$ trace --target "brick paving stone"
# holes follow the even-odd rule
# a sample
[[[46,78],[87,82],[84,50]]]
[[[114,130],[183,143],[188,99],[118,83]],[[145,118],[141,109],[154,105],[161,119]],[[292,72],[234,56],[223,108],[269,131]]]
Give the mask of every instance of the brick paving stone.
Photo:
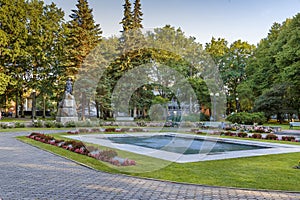
[[[39,199],[39,200],[46,199],[62,199],[66,200],[71,199],[85,199],[122,200],[171,199],[185,199],[248,199],[272,199],[276,200],[289,199],[300,199],[300,193],[292,193],[272,191],[256,191],[227,188],[213,187],[174,183],[152,180],[131,177],[127,176],[110,174],[89,169],[68,160],[31,146],[18,141],[14,137],[20,135],[27,135],[31,132],[21,133],[0,133],[0,200]]]

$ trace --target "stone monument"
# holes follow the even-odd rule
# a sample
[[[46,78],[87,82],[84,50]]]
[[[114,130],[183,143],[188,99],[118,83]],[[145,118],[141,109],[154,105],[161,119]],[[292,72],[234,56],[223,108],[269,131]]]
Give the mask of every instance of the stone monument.
[[[76,108],[76,104],[74,96],[72,94],[72,80],[69,78],[66,83],[65,91],[64,96],[61,102],[59,103],[58,108],[58,112],[56,117],[56,121],[64,124],[64,123],[72,121],[77,122],[78,120],[78,116]]]

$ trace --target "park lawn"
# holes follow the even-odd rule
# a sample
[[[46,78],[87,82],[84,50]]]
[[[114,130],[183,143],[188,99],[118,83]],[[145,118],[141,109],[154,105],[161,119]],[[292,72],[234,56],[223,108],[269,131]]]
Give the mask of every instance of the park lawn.
[[[48,128],[44,129],[46,128],[30,127],[26,127],[24,128],[4,128],[6,129],[2,128],[0,129],[0,133],[3,132],[33,132],[38,131],[53,130],[63,130],[72,129],[70,128]]]
[[[300,170],[292,168],[297,165],[300,158],[300,153],[295,153],[272,155],[244,158],[221,160],[178,164],[154,158],[123,151],[117,150],[119,157],[128,158],[137,161],[137,166],[118,167],[102,162],[90,157],[81,155],[61,148],[36,141],[23,136],[18,139],[37,147],[83,164],[90,167],[101,171],[124,174],[140,177],[152,178],[162,180],[198,184],[244,188],[280,190],[300,192]],[[53,134],[56,138],[61,138],[60,134]]]
[[[300,127],[293,127],[293,129],[290,129],[290,127],[289,123],[281,123],[283,124],[275,123],[265,123],[263,126],[273,127],[271,126],[275,127],[274,126],[276,127],[277,126],[282,128],[282,130],[300,130]]]

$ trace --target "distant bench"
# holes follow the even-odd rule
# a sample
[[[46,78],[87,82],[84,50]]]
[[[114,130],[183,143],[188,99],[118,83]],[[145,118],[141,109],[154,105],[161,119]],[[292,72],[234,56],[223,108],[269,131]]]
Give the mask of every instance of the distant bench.
[[[300,127],[300,122],[290,122],[290,129],[294,128],[292,127],[298,127],[296,126]]]

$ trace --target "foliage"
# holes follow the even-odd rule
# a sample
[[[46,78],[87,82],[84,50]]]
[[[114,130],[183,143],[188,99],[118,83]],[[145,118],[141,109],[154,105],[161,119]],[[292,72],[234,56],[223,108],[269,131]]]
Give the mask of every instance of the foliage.
[[[24,128],[25,126],[25,124],[24,123],[16,122],[15,124],[15,128]]]
[[[44,127],[44,122],[41,120],[34,120],[33,122],[33,126],[39,128]]]
[[[241,98],[238,89],[239,85],[243,83],[247,78],[246,74],[246,70],[248,63],[249,57],[250,59],[256,46],[251,45],[246,42],[239,40],[234,42],[228,46],[228,43],[225,39],[219,38],[218,39],[212,38],[210,43],[207,43],[205,47],[206,52],[210,55],[218,67],[225,87],[223,89],[226,94],[227,98],[227,114],[228,114],[235,110],[245,110],[249,109],[248,103],[244,102],[240,105],[237,98]],[[246,94],[242,92],[241,99],[247,98],[247,95],[243,95]],[[248,107],[240,107],[245,105]]]
[[[251,137],[257,139],[262,139],[262,135],[259,133],[254,133],[254,135],[253,133]]]
[[[76,127],[76,123],[74,121],[70,121],[65,123],[65,127],[69,128]]]
[[[278,23],[274,23],[269,32],[268,37],[262,39],[249,63],[249,68],[247,69],[248,81],[248,85],[251,89],[253,94],[256,99],[254,108],[257,110],[266,112],[267,116],[275,115],[279,116],[278,120],[281,121],[280,116],[286,113],[291,115],[299,113],[299,79],[294,77],[299,77],[299,56],[298,52],[300,47],[299,43],[295,42],[299,40],[299,24],[300,14],[297,14],[294,18],[285,20],[282,24]]]
[[[293,136],[282,136],[282,140],[285,141],[295,141],[295,137]]]
[[[142,18],[143,14],[141,11],[141,4],[140,0],[135,0],[133,14],[132,13],[133,17],[133,21],[132,26],[133,24],[134,29],[139,29],[143,28],[142,22]]]
[[[265,139],[270,140],[274,140],[278,139],[278,136],[274,134],[270,133],[271,134],[267,134],[265,138]]]
[[[0,73],[0,95],[4,94],[8,86],[11,79],[11,77],[1,72]]]
[[[233,123],[244,124],[249,125],[253,125],[254,123],[261,124],[265,123],[267,121],[265,115],[264,117],[264,113],[250,113],[242,112],[238,113],[235,113],[229,116],[225,119]]]
[[[45,121],[44,125],[45,125],[46,128],[52,128],[56,127],[56,122],[54,121]]]
[[[72,14],[70,15],[71,21],[68,22],[69,33],[68,36],[68,46],[70,50],[69,52],[72,70],[69,74],[69,76],[74,76],[79,73],[79,77],[77,77],[76,87],[81,89],[75,89],[77,97],[80,101],[81,111],[82,115],[82,119],[85,120],[85,109],[90,102],[92,94],[90,86],[96,84],[90,78],[93,68],[89,70],[90,74],[86,72],[87,68],[93,66],[89,61],[89,55],[95,47],[99,44],[102,39],[101,35],[102,33],[101,29],[99,24],[95,24],[94,17],[93,19],[92,9],[89,8],[88,0],[78,0],[78,3],[76,4],[77,10],[72,10]]]
[[[60,128],[64,127],[64,125],[60,122],[55,122],[55,127]]]

